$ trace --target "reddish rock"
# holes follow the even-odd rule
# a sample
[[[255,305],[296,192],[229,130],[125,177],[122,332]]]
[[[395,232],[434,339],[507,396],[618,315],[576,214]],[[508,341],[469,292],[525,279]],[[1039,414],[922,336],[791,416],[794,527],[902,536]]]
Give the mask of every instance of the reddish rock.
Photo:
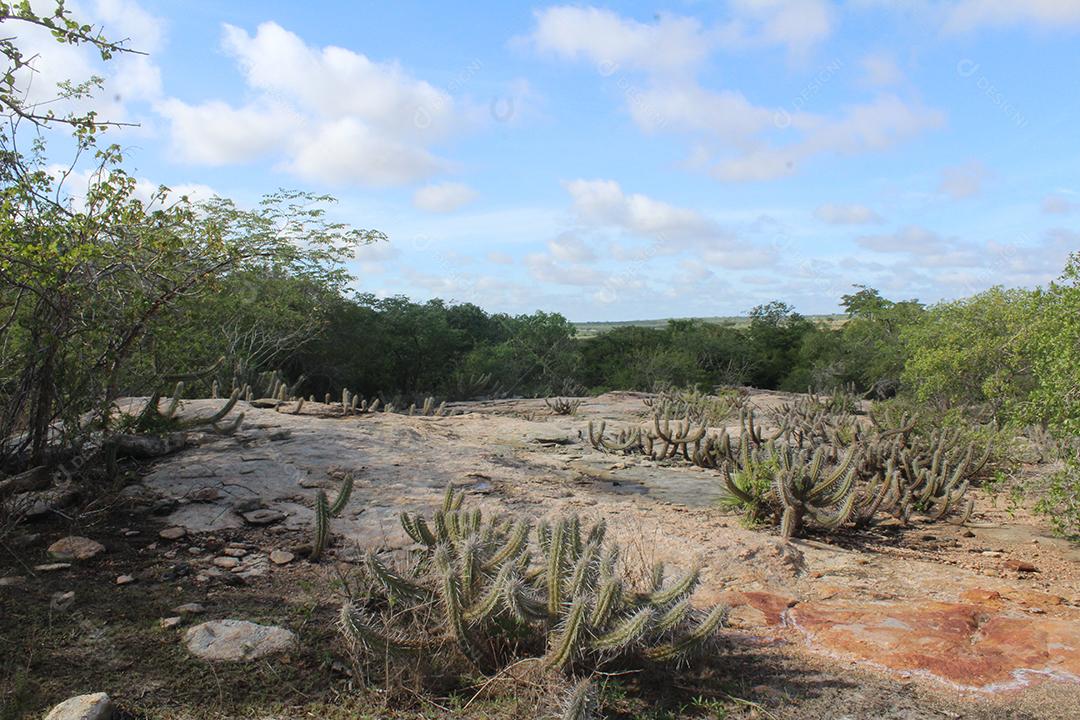
[[[1012,617],[983,605],[929,602],[920,604],[908,603],[850,604],[802,603],[788,612],[789,623],[803,632],[812,647],[898,671],[926,673],[939,680],[967,688],[984,689],[1021,683],[1029,672],[1080,675],[1080,623],[1046,617]]]
[[[1011,559],[1005,562],[1005,567],[1010,570],[1028,573],[1039,572],[1038,568],[1033,564],[1029,562],[1015,559]]]
[[[783,614],[798,602],[798,598],[793,596],[762,591],[735,591],[728,593],[724,593],[719,597],[719,602],[731,606],[733,616],[738,619],[743,626],[777,626],[783,624]]]
[[[992,604],[999,603],[1001,599],[1001,594],[996,591],[979,588],[971,588],[961,593],[960,598],[962,602],[977,604]]]

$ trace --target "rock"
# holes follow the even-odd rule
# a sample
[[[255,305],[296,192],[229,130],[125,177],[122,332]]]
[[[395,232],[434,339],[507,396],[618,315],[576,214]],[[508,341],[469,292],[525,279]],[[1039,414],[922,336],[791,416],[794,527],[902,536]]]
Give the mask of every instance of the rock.
[[[52,558],[62,561],[82,561],[90,559],[105,551],[105,547],[101,544],[88,538],[77,536],[69,536],[61,539],[49,546],[48,551]]]
[[[34,570],[41,572],[50,572],[67,569],[71,567],[71,563],[49,563],[35,566]]]
[[[255,497],[248,497],[236,500],[232,504],[232,508],[236,513],[241,514],[249,512],[256,511],[260,508],[261,502],[259,498]]]
[[[999,558],[1003,556],[1003,552],[992,550],[984,551],[981,554],[986,557],[995,558]]]
[[[243,519],[249,524],[257,526],[261,526],[273,524],[285,519],[286,515],[282,512],[270,509],[260,509],[242,513]]]
[[[113,715],[113,708],[107,693],[96,693],[73,697],[53,707],[44,720],[109,720]]]
[[[159,622],[160,627],[164,629],[170,629],[179,626],[182,622],[182,618],[179,616],[171,616],[173,617],[162,618]]]
[[[178,506],[178,501],[174,498],[163,498],[158,500],[152,505],[150,510],[151,514],[158,516],[170,515]]]
[[[54,609],[65,609],[69,607],[74,603],[75,597],[75,591],[67,591],[65,592],[57,592],[52,594],[50,602],[50,607]]]
[[[1005,562],[1005,567],[1010,570],[1021,572],[1030,573],[1039,572],[1038,568],[1033,564],[1026,561],[1014,559],[1011,559]]]
[[[161,539],[173,541],[181,539],[187,535],[187,529],[181,526],[173,526],[161,530],[158,534]]]
[[[172,612],[182,616],[200,614],[205,612],[205,608],[202,604],[196,603],[186,603],[173,608],[172,607]]]
[[[1080,622],[1040,615],[1017,616],[1006,611],[996,611],[990,606],[929,601],[917,602],[906,601],[869,605],[853,602],[802,603],[788,610],[790,625],[803,633],[810,647],[838,656],[902,672],[925,674],[962,688],[1000,690],[1024,683],[1025,670],[1071,677],[1080,674]]]
[[[290,563],[295,559],[295,555],[289,551],[281,550],[272,550],[269,556],[271,562],[277,565],[284,565]]]
[[[190,565],[185,562],[178,562],[162,573],[161,579],[166,582],[171,582],[189,575],[191,571]]]
[[[248,554],[247,550],[243,548],[233,547],[228,547],[223,550],[223,555],[230,557],[241,558]]]
[[[130,575],[125,574],[117,577],[115,581],[115,585],[126,585],[135,582],[135,578]]]
[[[203,487],[191,493],[190,498],[193,502],[200,502],[204,503],[213,502],[221,498],[221,494],[218,489],[210,487]]]
[[[238,567],[241,564],[238,558],[226,556],[214,557],[213,564],[220,568],[231,569]]]
[[[227,619],[226,620],[205,622],[188,629],[184,636],[184,642],[189,652],[202,659],[210,661],[231,661],[250,660],[290,650],[296,642],[296,636],[289,630],[279,627],[262,625],[243,620]]]
[[[140,535],[140,531],[136,530],[128,530],[123,533],[124,537],[134,537]]]
[[[26,578],[21,576],[8,576],[0,578],[0,587],[20,587],[25,584]]]

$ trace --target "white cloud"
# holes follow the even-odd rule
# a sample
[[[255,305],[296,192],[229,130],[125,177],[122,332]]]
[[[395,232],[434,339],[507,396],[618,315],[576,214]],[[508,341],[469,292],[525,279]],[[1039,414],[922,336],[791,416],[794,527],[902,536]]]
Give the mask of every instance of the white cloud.
[[[662,15],[653,23],[644,23],[621,16],[610,10],[592,7],[554,6],[535,12],[536,27],[529,39],[538,50],[566,60],[587,60],[596,66],[602,74],[609,75],[620,69],[646,70],[652,72],[668,72],[687,69],[700,63],[708,54],[712,43],[697,19]]]
[[[943,168],[939,188],[940,192],[955,200],[969,198],[979,195],[982,191],[983,184],[991,175],[989,171],[984,164],[976,160],[964,164]]]
[[[863,57],[860,63],[864,74],[864,79],[867,84],[877,87],[896,85],[904,81],[904,75],[891,55],[879,52],[869,54]]]
[[[766,44],[786,46],[793,53],[803,53],[829,36],[833,27],[834,13],[827,0],[732,0],[731,7],[735,14],[737,23],[749,21],[758,24],[755,34],[749,35],[748,40]]]
[[[1053,193],[1046,196],[1041,203],[1042,212],[1046,214],[1068,214],[1080,208],[1080,202],[1073,200],[1061,193]]]
[[[548,248],[552,256],[558,261],[576,263],[588,263],[596,260],[596,253],[579,237],[571,233],[562,233],[556,238],[548,242]]]
[[[97,169],[72,169],[66,166],[53,164],[47,167],[46,172],[61,184],[59,195],[77,209],[84,210],[87,193],[91,187],[102,180],[102,173]],[[167,186],[166,204],[171,204],[186,196],[190,201],[198,203],[219,196],[218,192],[208,185],[197,183],[177,183]],[[156,206],[160,204],[157,198],[161,184],[144,177],[135,177],[134,197],[146,204]]]
[[[713,167],[713,176],[724,181],[770,180],[795,174],[805,162],[818,155],[852,155],[885,150],[926,130],[944,125],[944,113],[918,105],[911,105],[893,95],[882,95],[871,102],[848,107],[840,117],[830,118],[808,113],[798,113],[787,117],[787,124],[802,135],[799,139],[787,145],[762,143],[756,148],[719,162]]]
[[[826,203],[815,209],[815,216],[821,221],[836,225],[852,225],[881,223],[881,218],[875,211],[868,207],[860,204],[840,204]]]
[[[985,26],[996,27],[1025,24],[1054,28],[1080,25],[1080,4],[1074,0],[961,0],[947,5],[945,25],[946,29],[956,32],[968,32]]]
[[[448,182],[430,185],[420,188],[414,193],[412,202],[415,207],[429,212],[442,213],[452,212],[476,200],[477,192],[464,183]]]
[[[409,75],[397,62],[377,62],[353,50],[332,46],[317,48],[307,45],[299,36],[272,22],[260,24],[254,35],[232,25],[224,25],[223,48],[236,60],[254,97],[240,107],[216,100],[193,106],[175,98],[159,104],[160,111],[171,123],[172,147],[187,161],[221,166],[268,157],[306,181],[371,186],[399,185],[421,180],[446,170],[449,163],[433,154],[429,147],[463,127],[469,112],[446,92]]]
[[[579,180],[563,183],[573,200],[573,209],[579,221],[587,225],[608,225],[617,227],[631,234],[664,242],[684,240],[723,238],[724,234],[714,223],[696,211],[677,207],[641,194],[625,194],[617,182],[610,180]]]

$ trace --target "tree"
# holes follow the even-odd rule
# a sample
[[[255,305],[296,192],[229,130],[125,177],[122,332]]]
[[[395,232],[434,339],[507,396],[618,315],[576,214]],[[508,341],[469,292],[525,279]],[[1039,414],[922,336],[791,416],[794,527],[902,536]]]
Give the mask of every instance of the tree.
[[[185,198],[173,201],[163,186],[145,203],[135,195],[135,180],[124,172],[119,147],[97,148],[96,137],[107,125],[92,113],[59,117],[26,103],[16,77],[31,61],[23,58],[13,38],[0,41],[9,68],[0,83],[0,107],[8,124],[0,132],[0,345],[0,467],[49,461],[84,440],[88,432],[105,429],[113,414],[113,402],[141,363],[136,359],[173,309],[210,291],[216,282],[254,267],[273,267],[338,288],[348,279],[341,263],[358,244],[383,238],[375,231],[354,230],[325,219],[325,198],[302,193],[272,194],[256,211],[244,211],[221,199],[197,207]],[[66,194],[64,174],[57,179],[48,172],[43,135],[36,131],[29,152],[22,152],[17,141],[24,122],[39,131],[60,126],[70,127],[77,145],[72,167],[93,156],[95,165],[85,197],[78,201]],[[25,1],[16,5],[0,2],[0,25],[21,22],[50,28],[59,42],[93,44],[105,60],[123,48],[73,20],[60,2],[51,16],[36,15]],[[95,83],[61,88],[61,96],[86,95]],[[178,364],[188,361],[181,355],[173,360]]]

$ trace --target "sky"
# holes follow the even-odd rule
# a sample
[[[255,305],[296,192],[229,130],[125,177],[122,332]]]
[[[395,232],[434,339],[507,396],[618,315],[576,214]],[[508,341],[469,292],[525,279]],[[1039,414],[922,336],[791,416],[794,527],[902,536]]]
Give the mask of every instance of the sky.
[[[806,314],[832,313],[855,283],[876,287],[887,297],[935,302],[966,296],[995,285],[1031,287],[1054,279],[1080,244],[1080,0],[745,0],[563,5],[505,2],[224,2],[208,0],[80,0],[67,7],[147,55],[123,55],[103,65],[86,49],[58,45],[30,31],[22,39],[38,56],[29,92],[44,99],[60,80],[102,75],[106,86],[96,101],[101,119],[138,123],[108,136],[123,146],[128,168],[146,189],[162,184],[196,199],[220,194],[248,206],[281,187],[335,195],[334,219],[387,233],[389,241],[361,249],[351,266],[359,292],[474,303],[498,312],[556,311],[575,321],[738,315],[763,302],[781,299]]]

